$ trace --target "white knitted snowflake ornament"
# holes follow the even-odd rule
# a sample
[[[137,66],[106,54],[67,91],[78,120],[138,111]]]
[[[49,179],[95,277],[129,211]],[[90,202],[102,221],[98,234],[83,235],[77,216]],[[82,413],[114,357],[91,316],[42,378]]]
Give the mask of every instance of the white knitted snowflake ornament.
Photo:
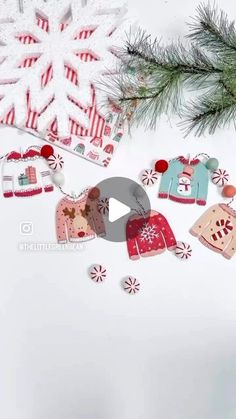
[[[72,151],[92,160],[103,160],[108,156],[103,154],[100,158],[93,158],[94,144],[89,141],[94,138],[110,137],[112,133],[106,123],[107,118],[112,118],[104,105],[108,98],[96,86],[101,82],[101,78],[116,71],[117,65],[117,51],[122,39],[121,25],[126,9],[113,1],[105,0],[1,0],[0,11],[0,121],[7,124],[14,125],[27,130],[36,130],[41,137],[54,141],[59,140],[64,148],[68,147]],[[79,142],[72,136],[81,137],[90,144],[87,148],[85,143],[82,152],[75,149]],[[101,145],[103,152],[106,142]],[[119,143],[114,138],[114,145]]]

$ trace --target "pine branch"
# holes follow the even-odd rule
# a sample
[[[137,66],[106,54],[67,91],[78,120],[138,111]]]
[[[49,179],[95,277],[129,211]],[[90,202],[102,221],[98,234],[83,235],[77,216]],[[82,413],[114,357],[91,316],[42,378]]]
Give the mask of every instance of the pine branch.
[[[213,134],[217,128],[225,127],[226,126],[233,122],[235,126],[236,110],[236,97],[230,93],[227,92],[223,82],[216,89],[214,92],[212,91],[200,97],[197,101],[193,101],[188,105],[183,114],[184,122],[180,124],[184,127],[188,127],[184,130],[187,136],[192,130],[197,136],[203,135],[206,130],[211,134]]]
[[[235,62],[236,58],[236,36],[235,23],[229,21],[227,16],[224,11],[211,7],[209,3],[206,5],[202,4],[197,8],[198,16],[195,18],[193,23],[189,25],[191,30],[189,37],[192,41],[196,42],[199,46],[205,48],[212,53],[218,54],[226,58]]]
[[[176,113],[186,120],[181,124],[188,127],[187,132],[193,131],[199,136],[208,129],[211,134],[218,127],[222,127],[235,120],[236,114],[236,31],[234,22],[230,22],[224,12],[206,5],[201,4],[198,9],[198,15],[191,25],[191,33],[189,37],[193,43],[188,48],[179,42],[165,47],[156,39],[152,40],[150,36],[144,31],[140,30],[128,38],[125,48],[121,51],[122,63],[118,77],[112,75],[106,87],[112,93],[111,97],[122,109],[129,122],[137,125],[143,124],[148,128],[155,128],[159,116],[164,113]],[[186,90],[194,91],[198,96],[197,100],[184,105],[183,94]]]

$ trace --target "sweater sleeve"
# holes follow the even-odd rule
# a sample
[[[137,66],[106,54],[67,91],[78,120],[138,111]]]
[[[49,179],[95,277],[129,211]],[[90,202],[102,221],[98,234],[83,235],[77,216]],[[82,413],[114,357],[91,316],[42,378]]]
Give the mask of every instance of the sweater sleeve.
[[[197,181],[198,187],[196,203],[199,205],[206,205],[207,196],[208,194],[208,190],[209,174],[207,169],[203,163],[199,163],[197,174]]]
[[[168,198],[169,194],[170,187],[173,180],[172,166],[169,166],[169,169],[162,175],[159,190],[158,197],[161,198]]]
[[[64,206],[62,202],[59,202],[59,203],[56,210],[56,228],[57,240],[59,244],[67,243],[68,239],[67,237],[66,220],[63,213],[62,214],[62,209]]]
[[[131,221],[133,220],[128,220],[127,224],[126,225],[126,234],[127,248],[129,256],[130,259],[135,260],[139,259],[140,257],[138,250],[137,242],[136,240],[135,231],[137,230],[135,224]]]
[[[98,237],[102,237],[106,235],[106,231],[104,222],[102,214],[100,213],[98,209],[98,205],[97,201],[95,201],[92,207],[92,218],[94,226],[94,229]]]
[[[171,251],[172,250],[176,248],[176,239],[174,234],[168,222],[165,217],[160,214],[159,213],[157,217],[158,219],[158,223],[160,223],[160,227],[161,233],[166,244],[167,249]],[[161,221],[160,219],[161,217]]]
[[[43,187],[45,192],[49,192],[53,191],[54,188],[52,183],[50,171],[48,170],[46,170],[41,172],[42,180]]]
[[[223,253],[222,253],[225,258],[230,259],[232,258],[236,251],[236,235],[234,235],[227,246],[224,250]]]
[[[5,175],[6,176],[3,176],[2,186],[3,190],[3,195],[6,199],[7,198],[13,197],[13,176],[9,176]]]
[[[211,207],[206,211],[204,212],[202,216],[198,219],[190,230],[190,232],[193,236],[197,236],[197,237],[201,235],[205,229],[209,227],[212,222],[212,221],[215,216],[214,214],[216,213],[219,208],[218,205],[215,205]]]

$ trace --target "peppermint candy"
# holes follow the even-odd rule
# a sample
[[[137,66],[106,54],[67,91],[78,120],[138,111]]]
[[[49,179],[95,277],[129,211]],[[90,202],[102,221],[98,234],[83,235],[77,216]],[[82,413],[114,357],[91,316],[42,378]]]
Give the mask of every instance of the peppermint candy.
[[[183,242],[177,242],[176,248],[175,250],[175,254],[178,258],[182,260],[186,260],[190,258],[192,255],[192,250],[191,246],[187,243]]]
[[[220,187],[226,186],[224,185],[227,184],[229,180],[229,175],[226,170],[222,169],[217,169],[212,173],[212,177],[211,178],[213,183]]]
[[[123,287],[126,292],[130,294],[134,294],[138,292],[139,292],[140,288],[140,284],[136,278],[131,276],[129,276],[124,280]]]
[[[48,163],[48,166],[53,170],[54,170],[58,171],[62,169],[64,165],[64,161],[62,157],[58,154],[53,154],[47,159]]]
[[[151,186],[155,184],[158,179],[158,173],[151,169],[147,169],[142,172],[141,177],[142,184],[146,186]]]
[[[109,211],[109,199],[107,198],[103,198],[99,200],[98,205],[98,209],[99,213],[104,214],[102,215],[107,215]]]
[[[91,279],[95,282],[99,283],[104,282],[107,276],[107,272],[105,268],[101,265],[97,264],[91,267],[89,273]]]

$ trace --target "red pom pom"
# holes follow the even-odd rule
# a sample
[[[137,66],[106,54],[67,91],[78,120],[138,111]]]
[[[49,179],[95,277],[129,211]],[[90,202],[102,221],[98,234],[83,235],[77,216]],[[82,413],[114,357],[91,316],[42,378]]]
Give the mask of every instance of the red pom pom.
[[[155,167],[155,171],[159,173],[163,173],[166,172],[169,166],[168,162],[165,160],[158,160],[157,162],[156,160]]]
[[[89,199],[94,200],[98,199],[100,195],[100,191],[99,188],[95,187],[91,189],[88,194]]]
[[[225,197],[229,198],[233,198],[236,194],[236,188],[232,185],[227,185],[223,188],[222,195]]]
[[[41,149],[41,156],[47,159],[48,158],[52,155],[54,154],[54,150],[52,146],[50,145],[44,145]]]

